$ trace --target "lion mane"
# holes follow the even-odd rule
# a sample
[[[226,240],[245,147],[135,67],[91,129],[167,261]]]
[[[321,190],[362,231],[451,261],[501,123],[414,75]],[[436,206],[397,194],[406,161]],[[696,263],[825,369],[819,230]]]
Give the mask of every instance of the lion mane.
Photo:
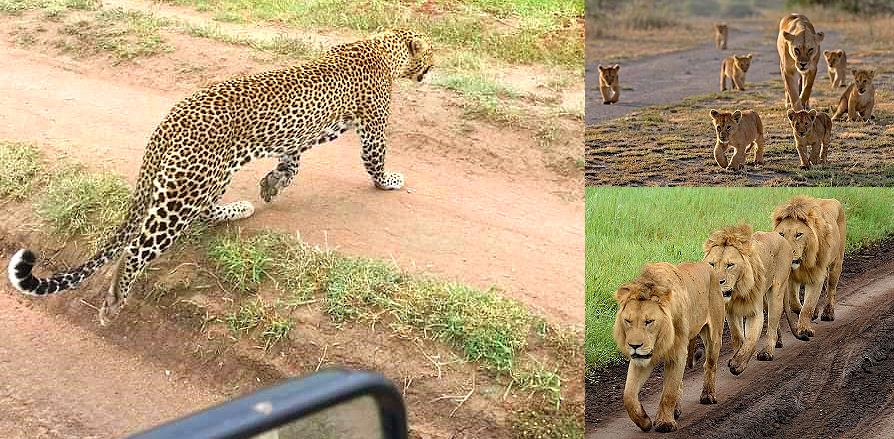
[[[772,216],[774,227],[784,220],[790,218],[803,223],[808,226],[812,233],[807,235],[808,240],[803,257],[803,265],[805,273],[811,279],[816,280],[823,276],[833,256],[831,249],[835,247],[836,237],[831,226],[821,214],[820,207],[814,198],[803,196],[796,196],[787,203],[779,206],[775,209]]]
[[[674,289],[679,280],[672,263],[653,263],[644,266],[638,278],[632,282],[622,285],[617,291],[615,297],[621,309],[631,301],[643,301],[652,300],[657,302],[667,323],[670,327],[670,334],[661,334],[656,338],[652,356],[657,359],[663,359],[682,344],[688,344],[687,329],[683,321],[687,314],[680,302],[675,299]],[[626,351],[623,344],[626,339],[625,327],[616,323],[614,327],[614,337],[622,353]]]
[[[762,269],[754,269],[763,266],[760,256],[752,247],[751,241],[754,229],[748,224],[733,225],[715,231],[709,236],[704,244],[704,254],[708,254],[712,248],[729,246],[735,248],[742,256],[746,262],[742,279],[737,281],[736,289],[744,293],[749,302],[754,300],[766,290],[765,274]]]

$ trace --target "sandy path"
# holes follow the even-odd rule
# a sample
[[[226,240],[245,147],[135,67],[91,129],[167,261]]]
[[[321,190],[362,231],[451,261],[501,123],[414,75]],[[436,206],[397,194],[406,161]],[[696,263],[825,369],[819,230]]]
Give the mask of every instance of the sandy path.
[[[245,227],[268,227],[301,234],[306,241],[332,246],[348,253],[395,260],[406,268],[415,268],[482,287],[495,285],[556,321],[582,324],[583,246],[583,203],[549,193],[543,182],[494,172],[469,164],[402,147],[413,142],[439,143],[420,126],[395,127],[387,168],[402,171],[407,179],[407,191],[384,192],[373,189],[359,159],[359,144],[354,134],[306,153],[297,181],[271,204],[265,204],[258,197],[257,181],[274,165],[271,160],[252,163],[237,175],[225,199],[248,199],[259,208],[252,219],[239,223]],[[12,47],[6,42],[0,42],[0,64],[13,68],[0,69],[0,138],[32,140],[53,145],[48,151],[135,179],[147,137],[171,106],[184,96],[184,92],[159,90],[91,75],[90,66]]]
[[[807,342],[796,341],[785,331],[783,348],[777,351],[773,362],[751,361],[743,374],[737,377],[731,375],[725,366],[728,355],[721,357],[717,381],[718,404],[707,406],[698,403],[702,382],[702,373],[691,373],[683,380],[682,417],[678,420],[679,430],[667,437],[727,437],[731,438],[770,437],[812,438],[836,437],[889,438],[891,430],[878,427],[892,424],[894,359],[894,316],[890,299],[894,291],[894,262],[873,267],[839,287],[840,296],[834,322],[815,322],[816,337]],[[587,439],[648,437],[634,425],[625,412],[621,409],[587,435]],[[643,405],[653,417],[661,394],[657,392],[643,399]]]
[[[727,50],[723,51],[716,49],[711,41],[692,49],[635,59],[620,63],[621,98],[618,104],[603,105],[598,85],[598,59],[588,60],[585,69],[586,104],[585,121],[589,125],[616,118],[646,106],[674,103],[689,96],[720,92],[719,73],[722,59],[733,54],[740,55],[752,53],[754,58],[746,77],[746,87],[748,82],[759,82],[780,77],[775,33],[767,23],[760,25],[731,23],[730,36]],[[824,84],[828,80],[825,61],[821,59],[815,85]],[[837,47],[837,35],[827,31],[822,48]]]
[[[95,333],[84,330],[61,318],[56,318],[27,305],[4,284],[0,289],[0,437],[9,439],[28,438],[112,438],[135,432],[213,404],[224,399],[222,395],[174,375],[168,376],[162,367],[150,364],[134,354],[108,343]]]

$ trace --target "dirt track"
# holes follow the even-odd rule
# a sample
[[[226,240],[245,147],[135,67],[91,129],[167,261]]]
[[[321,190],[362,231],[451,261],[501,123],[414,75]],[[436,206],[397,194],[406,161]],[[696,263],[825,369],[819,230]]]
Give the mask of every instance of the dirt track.
[[[747,75],[747,83],[760,82],[779,77],[779,63],[775,43],[775,26],[768,21],[760,24],[744,23],[731,23],[730,36],[727,50],[722,51],[715,48],[712,41],[692,49],[635,59],[620,63],[621,101],[617,104],[603,105],[598,85],[598,60],[588,60],[585,73],[586,99],[586,124],[591,125],[619,117],[647,106],[675,103],[689,96],[718,92],[719,88],[719,73],[721,61],[732,54],[743,55],[750,52],[755,56]],[[822,47],[837,47],[837,34],[827,31]],[[817,76],[819,82],[826,79],[825,63],[821,61],[822,66]],[[708,35],[705,40],[710,40],[713,35]]]
[[[736,438],[768,437],[819,438],[836,437],[891,438],[891,426],[894,421],[894,305],[889,301],[894,289],[894,262],[878,265],[877,261],[890,261],[894,251],[894,242],[888,241],[887,245],[865,260],[850,261],[848,265],[856,265],[866,270],[859,274],[846,276],[839,288],[840,297],[834,322],[816,322],[817,336],[806,343],[795,340],[784,330],[784,345],[772,362],[751,361],[746,371],[738,377],[731,375],[726,368],[719,368],[717,384],[718,405],[704,406],[697,403],[702,381],[701,370],[689,372],[684,380],[683,415],[679,421],[679,431],[666,437],[713,437]],[[587,439],[645,437],[630,420],[618,401],[611,398],[618,410],[588,433]],[[644,408],[653,415],[660,396],[657,391],[643,399]],[[726,364],[727,355],[721,357],[720,365]],[[593,405],[599,398],[587,396]],[[596,393],[604,391],[590,388]]]
[[[163,366],[149,363],[143,358],[106,342],[102,337],[27,305],[5,286],[0,287],[0,410],[0,438],[106,438],[121,437],[223,400],[223,394],[176,374],[167,374]]]

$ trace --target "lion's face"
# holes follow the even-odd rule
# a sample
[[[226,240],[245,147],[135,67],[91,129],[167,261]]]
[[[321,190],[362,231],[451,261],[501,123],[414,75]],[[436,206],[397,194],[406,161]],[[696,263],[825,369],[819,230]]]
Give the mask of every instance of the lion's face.
[[[616,64],[612,66],[604,66],[598,65],[600,76],[606,84],[616,84],[619,78],[619,73],[620,65]]]
[[[716,33],[721,34],[725,34],[728,30],[728,25],[724,24],[715,24],[715,29]]]
[[[644,365],[650,362],[656,347],[656,342],[661,336],[673,337],[673,332],[670,327],[668,319],[657,298],[645,300],[630,300],[623,304],[617,314],[615,324],[616,328],[621,335],[621,340],[616,340],[619,349],[633,362],[638,362]]]
[[[862,95],[867,91],[868,87],[872,84],[872,80],[874,77],[874,70],[853,70],[854,82],[857,92]]]
[[[736,65],[744,72],[748,71],[750,67],[753,55],[749,54],[745,56],[736,56],[734,57]]]
[[[797,270],[802,264],[811,247],[817,246],[817,238],[811,229],[803,222],[793,218],[783,218],[777,225],[774,230],[787,240],[792,248],[792,259],[791,266],[792,270]]]
[[[715,246],[709,250],[704,259],[712,268],[719,282],[725,303],[731,300],[738,284],[741,279],[745,278],[747,266],[747,262],[739,251],[735,248],[731,246]]]
[[[797,34],[783,32],[783,36],[786,42],[786,48],[788,53],[796,62],[796,66],[799,71],[803,73],[808,71],[812,61],[819,50],[820,44],[824,37],[824,32],[818,32],[814,34],[808,31],[804,31]]]
[[[813,128],[817,115],[817,110],[813,109],[808,111],[804,110],[798,111],[788,110],[787,116],[796,135],[800,137],[804,137],[808,135]]]
[[[715,110],[711,110],[710,114],[713,120],[713,124],[716,132],[716,136],[719,141],[723,143],[728,142],[731,137],[738,129],[742,115],[741,111],[737,110],[732,113]]]
[[[827,63],[830,68],[834,68],[838,66],[843,54],[843,50],[836,50],[832,51],[826,50],[823,53]]]

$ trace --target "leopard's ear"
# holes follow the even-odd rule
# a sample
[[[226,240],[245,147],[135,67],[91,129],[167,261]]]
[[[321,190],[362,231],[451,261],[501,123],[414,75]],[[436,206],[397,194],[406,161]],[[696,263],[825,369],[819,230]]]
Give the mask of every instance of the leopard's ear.
[[[429,43],[424,39],[417,36],[413,36],[407,43],[410,55],[415,56],[420,53],[429,49]]]

